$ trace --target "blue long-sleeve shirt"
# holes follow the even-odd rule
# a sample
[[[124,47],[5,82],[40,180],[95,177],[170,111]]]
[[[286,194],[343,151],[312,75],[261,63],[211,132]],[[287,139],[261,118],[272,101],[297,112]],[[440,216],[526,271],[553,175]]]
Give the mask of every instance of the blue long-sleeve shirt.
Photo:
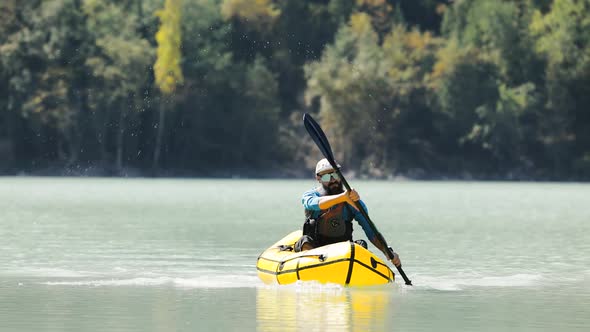
[[[302,201],[303,207],[311,212],[311,218],[315,218],[319,217],[321,210],[319,206],[319,201],[322,196],[320,191],[320,187],[318,187],[305,192],[302,197]],[[370,226],[368,222],[364,217],[361,212],[351,207],[350,209],[343,209],[343,217],[345,220],[349,219],[349,214],[351,211],[354,215],[353,218],[357,221],[362,228],[366,235],[369,240],[372,240],[375,236],[375,234]],[[359,200],[360,203],[365,210],[368,211],[365,203],[361,200]]]

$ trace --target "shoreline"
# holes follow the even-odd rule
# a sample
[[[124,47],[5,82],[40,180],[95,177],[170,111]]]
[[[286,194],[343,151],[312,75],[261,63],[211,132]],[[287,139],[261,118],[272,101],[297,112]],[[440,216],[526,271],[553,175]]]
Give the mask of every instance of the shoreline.
[[[54,167],[24,170],[25,169],[16,170],[0,171],[0,177],[70,177],[75,178],[79,177],[106,178],[184,178],[207,179],[281,179],[286,180],[307,179],[311,178],[309,172],[298,169],[290,169],[286,168],[270,172],[251,169],[225,170],[215,171],[193,171],[173,169],[163,169],[156,171],[128,167],[117,171],[112,168],[92,166],[88,167],[77,167]],[[590,182],[590,179],[561,176],[539,176],[516,173],[500,175],[475,174],[467,172],[458,174],[427,173],[420,170],[411,172],[392,174],[378,177],[354,172],[343,172],[347,179],[360,180],[375,180],[399,182],[408,181],[475,181],[530,182]]]

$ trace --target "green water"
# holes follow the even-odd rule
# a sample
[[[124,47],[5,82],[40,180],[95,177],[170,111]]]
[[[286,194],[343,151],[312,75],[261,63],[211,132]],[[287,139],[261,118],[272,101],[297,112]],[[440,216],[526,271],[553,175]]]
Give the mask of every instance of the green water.
[[[390,285],[383,287],[354,288],[306,283],[283,286],[264,286],[257,278],[255,266],[257,256],[270,245],[303,223],[300,194],[315,185],[311,181],[90,179],[82,178],[0,178],[0,331],[444,331],[586,331],[590,325],[590,184],[446,182],[387,182],[351,181],[369,207],[369,214],[387,240],[401,256],[405,271],[416,286]],[[355,238],[364,238],[361,228],[356,225]]]

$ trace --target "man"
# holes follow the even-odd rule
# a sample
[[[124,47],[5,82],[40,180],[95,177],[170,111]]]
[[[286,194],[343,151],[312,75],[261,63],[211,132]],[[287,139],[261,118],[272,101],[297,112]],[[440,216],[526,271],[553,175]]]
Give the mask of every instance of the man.
[[[344,191],[342,182],[338,175],[330,164],[327,159],[322,159],[317,163],[315,171],[316,179],[321,186],[303,193],[302,202],[305,210],[306,220],[304,225],[303,236],[295,243],[295,252],[306,250],[325,245],[345,241],[352,241],[352,218],[360,224],[369,240],[388,257],[388,248],[378,240],[372,228],[354,204],[358,201],[367,212],[366,205],[361,201],[358,193],[352,188],[350,192]],[[398,256],[395,252],[391,261],[395,266],[399,266],[401,262]],[[366,247],[366,242],[358,239],[356,242]]]

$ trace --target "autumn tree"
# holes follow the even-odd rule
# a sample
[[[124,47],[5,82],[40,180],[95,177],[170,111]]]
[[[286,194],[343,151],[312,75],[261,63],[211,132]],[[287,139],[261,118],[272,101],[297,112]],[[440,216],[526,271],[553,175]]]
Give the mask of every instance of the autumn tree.
[[[164,97],[164,101],[160,106],[155,147],[154,146],[153,168],[157,169],[160,160],[165,124],[165,114],[177,85],[182,84],[184,79],[182,74],[181,67],[181,10],[182,0],[166,0],[164,8],[156,13],[160,20],[160,28],[156,35],[156,40],[158,44],[157,53],[157,59],[154,66],[154,71],[156,83]]]

